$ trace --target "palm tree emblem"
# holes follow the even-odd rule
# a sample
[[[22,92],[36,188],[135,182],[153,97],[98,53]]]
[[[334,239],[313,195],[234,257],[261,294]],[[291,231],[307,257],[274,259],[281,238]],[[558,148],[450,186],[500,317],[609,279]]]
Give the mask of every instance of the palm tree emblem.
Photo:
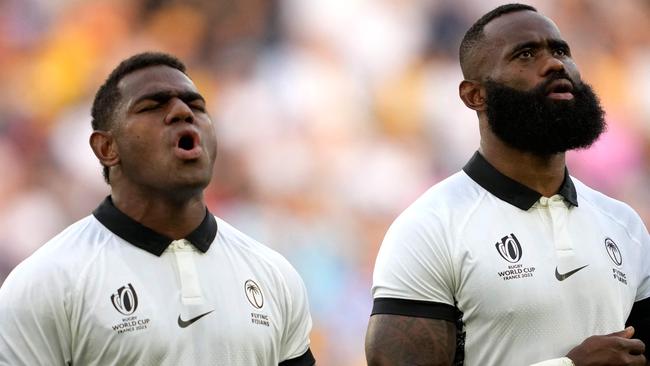
[[[260,288],[254,281],[249,279],[244,283],[246,297],[253,307],[257,309],[261,309],[263,307],[264,301],[262,292]]]
[[[606,249],[608,254],[612,260],[616,265],[621,266],[622,264],[622,257],[621,253],[619,249],[613,240],[609,238],[605,238],[605,243]]]

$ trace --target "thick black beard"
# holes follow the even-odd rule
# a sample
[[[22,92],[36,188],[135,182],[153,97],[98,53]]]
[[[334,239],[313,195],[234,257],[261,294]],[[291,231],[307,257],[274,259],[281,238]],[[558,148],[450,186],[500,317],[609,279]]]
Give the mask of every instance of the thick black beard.
[[[550,77],[539,85],[528,91],[520,91],[490,80],[486,82],[488,124],[494,134],[507,144],[519,150],[543,156],[590,147],[606,129],[605,114],[596,95],[590,85],[582,82],[574,83],[573,100],[554,100],[547,97],[546,92],[547,87],[552,81],[562,78],[571,80],[565,73],[559,73]]]

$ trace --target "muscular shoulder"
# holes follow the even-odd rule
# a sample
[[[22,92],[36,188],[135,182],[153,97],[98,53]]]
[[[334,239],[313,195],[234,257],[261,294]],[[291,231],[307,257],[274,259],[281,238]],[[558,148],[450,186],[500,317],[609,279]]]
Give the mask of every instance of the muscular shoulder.
[[[92,262],[94,254],[93,245],[85,245],[97,238],[98,231],[102,230],[98,222],[93,217],[89,216],[71,225],[43,245],[17,266],[12,271],[0,288],[0,312],[6,316],[8,310],[17,312],[26,316],[30,316],[44,312],[49,314],[53,313],[60,314],[64,312],[64,304],[69,304],[77,285]]]
[[[101,230],[99,223],[91,216],[87,216],[68,227],[48,241],[27,258],[15,267],[6,281],[13,282],[55,283],[60,284],[66,283],[78,277],[83,267],[87,266],[93,255],[93,244],[96,244],[98,234]]]
[[[462,227],[467,223],[468,219],[477,209],[487,192],[461,171],[451,176],[431,187],[399,215],[389,230],[389,234],[401,231],[405,233],[418,233],[424,238],[428,237],[453,236],[455,231],[462,231]]]
[[[647,230],[642,220],[636,211],[626,203],[608,196],[596,190],[591,188],[573,177],[572,177],[578,196],[578,201],[580,209],[593,210],[595,214],[599,215],[605,218],[613,224],[621,226],[634,240],[639,241],[647,237]]]
[[[289,287],[302,286],[302,280],[292,265],[281,254],[247,235],[232,226],[222,219],[216,217],[218,228],[216,241],[213,245],[219,246],[219,251],[223,251],[232,256],[233,260],[245,260],[247,265],[255,267],[258,270],[264,272],[282,282]]]
[[[474,205],[478,199],[485,195],[486,191],[470,178],[462,171],[460,171],[441,181],[430,188],[415,201],[406,211],[437,212],[448,212],[452,214],[458,212],[464,212],[468,206]]]
[[[463,172],[459,172],[435,185],[422,195],[398,217],[388,229],[378,253],[373,274],[373,297],[378,298],[383,297],[440,302],[449,305],[453,304],[453,295],[457,287],[457,277],[454,262],[459,257],[458,253],[462,248],[461,237],[477,209],[484,201],[487,193]]]

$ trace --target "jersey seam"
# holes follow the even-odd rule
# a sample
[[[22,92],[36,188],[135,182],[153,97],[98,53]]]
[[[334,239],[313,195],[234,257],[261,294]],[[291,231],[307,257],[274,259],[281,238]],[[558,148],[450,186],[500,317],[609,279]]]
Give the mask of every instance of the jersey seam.
[[[89,269],[99,255],[100,250],[95,250],[89,258],[86,264],[82,266],[76,281],[73,284],[71,297],[78,298],[80,291],[80,284],[84,282],[87,277]],[[75,231],[78,237],[80,232],[87,232],[87,230],[92,230],[93,220],[98,224],[100,224],[103,230],[110,232],[110,230],[104,226],[101,222],[91,215],[83,227]],[[72,331],[72,322],[70,318],[68,318],[68,323],[70,327],[70,336],[71,334],[70,346],[74,349],[73,345],[79,341]],[[102,240],[102,243],[94,242],[102,247],[106,245],[107,240]],[[71,348],[71,358],[75,358]],[[71,305],[78,304],[75,300]],[[71,313],[73,310],[71,307]],[[65,316],[68,316],[67,312]]]
[[[224,221],[216,217],[215,217],[222,228],[226,230],[230,230],[231,235],[237,237],[238,243],[227,242],[223,243],[230,246],[238,246],[242,251],[246,251],[271,267],[276,274],[281,280],[281,285],[285,295],[281,297],[284,298],[287,305],[287,313],[282,315],[285,319],[292,314],[293,306],[293,301],[290,290],[287,283],[288,281],[283,272],[276,263],[265,257],[260,253],[253,250],[246,245],[239,244],[239,241],[249,241],[260,247],[265,251],[271,252],[275,257],[283,258],[280,254],[253,238],[241,232]],[[287,327],[284,327],[282,334],[283,341]],[[215,239],[215,241],[220,235],[219,231]],[[282,347],[284,342],[279,346]],[[306,348],[310,348],[308,344]],[[285,325],[285,322],[280,323]]]
[[[277,264],[262,255],[262,254],[255,251],[245,245],[237,245],[242,251],[249,253],[268,265],[274,269],[272,270],[282,278],[282,282],[285,292],[289,289],[286,286],[287,280],[282,272],[278,267]],[[251,237],[247,237],[247,239],[252,241],[257,245],[269,251],[275,255],[273,256],[279,256],[278,253],[265,246],[255,239]],[[241,233],[236,232],[237,239],[240,240],[241,238]],[[236,245],[232,243],[223,243],[230,246]],[[217,237],[220,235],[218,233]]]
[[[618,219],[607,211],[602,209],[602,208],[595,204],[584,195],[580,192],[579,194],[580,198],[584,199],[585,202],[589,203],[590,206],[595,209],[600,213],[608,218],[623,228],[623,229],[630,239],[637,245],[641,247],[643,245],[641,241],[633,235],[629,229],[628,225],[627,225],[622,221]],[[630,207],[623,203],[628,209]],[[616,201],[619,202],[621,201]]]
[[[465,228],[472,217],[481,205],[485,200],[489,192],[473,180],[463,171],[466,177],[479,191],[479,195],[473,204],[463,218],[455,233],[454,234],[453,238],[456,244],[454,250],[460,243],[460,239]],[[455,263],[452,260],[452,267],[453,273],[458,273],[458,277],[461,273],[454,268]],[[456,293],[459,289],[456,285],[456,280],[454,277],[454,288],[455,286],[454,300],[456,297]]]

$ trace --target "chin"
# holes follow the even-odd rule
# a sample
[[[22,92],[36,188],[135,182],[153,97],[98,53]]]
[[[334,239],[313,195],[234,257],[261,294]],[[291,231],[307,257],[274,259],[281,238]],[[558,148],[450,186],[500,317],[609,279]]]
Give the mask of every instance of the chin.
[[[202,179],[190,179],[179,182],[178,181],[179,189],[184,189],[180,187],[183,187],[189,190],[198,190],[202,191],[203,190],[209,185],[211,179],[205,178]]]
[[[175,192],[193,192],[193,194],[199,193],[203,191],[209,184],[211,180],[211,176],[206,176],[203,174],[199,175],[181,174],[179,173],[173,177],[173,180],[169,182],[168,186]]]

